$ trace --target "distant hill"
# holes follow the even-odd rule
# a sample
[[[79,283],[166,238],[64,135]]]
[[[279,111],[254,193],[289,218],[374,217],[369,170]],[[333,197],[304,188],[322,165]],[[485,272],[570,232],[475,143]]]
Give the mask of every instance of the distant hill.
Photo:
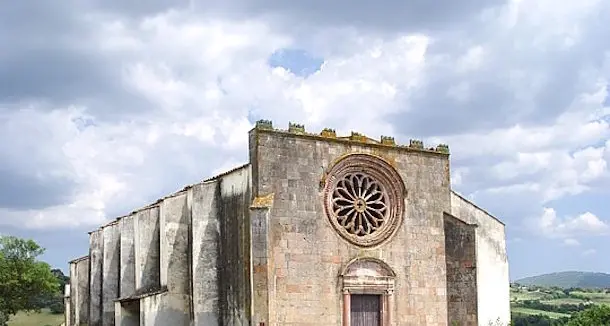
[[[567,271],[565,272],[561,272],[546,274],[519,279],[514,282],[523,285],[534,285],[548,287],[554,286],[562,288],[610,288],[610,274],[589,272]]]

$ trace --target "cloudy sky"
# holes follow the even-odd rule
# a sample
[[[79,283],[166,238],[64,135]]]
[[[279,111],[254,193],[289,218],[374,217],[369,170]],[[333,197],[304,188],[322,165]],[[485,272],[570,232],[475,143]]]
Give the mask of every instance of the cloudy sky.
[[[610,126],[610,31],[607,27],[610,2],[601,0],[557,1],[548,0],[364,1],[359,0],[309,1],[249,0],[55,1],[6,1],[0,10],[0,233],[33,238],[47,248],[44,259],[66,271],[67,260],[87,253],[87,231],[163,195],[247,160],[247,132],[258,118],[272,119],[276,126],[286,127],[289,121],[301,122],[312,132],[329,126],[344,134],[353,129],[374,137],[393,134],[400,143],[418,137],[430,144],[448,142],[452,153],[452,186],[506,222],[511,278],[562,270],[610,271],[610,260],[604,259],[610,238]]]

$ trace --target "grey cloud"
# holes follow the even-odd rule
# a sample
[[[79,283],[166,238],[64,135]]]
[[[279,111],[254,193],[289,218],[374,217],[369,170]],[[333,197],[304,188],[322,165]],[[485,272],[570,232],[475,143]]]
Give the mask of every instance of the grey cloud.
[[[532,44],[531,39],[537,35],[535,31],[528,35],[515,31],[503,39],[493,39],[500,36],[489,36],[487,31],[478,32],[471,27],[460,33],[455,33],[454,37],[437,39],[428,52],[430,64],[426,68],[424,86],[404,100],[405,107],[409,107],[410,111],[394,114],[388,118],[398,130],[404,130],[421,137],[434,135],[440,136],[478,131],[483,131],[510,126],[518,123],[523,126],[532,125],[547,125],[568,108],[581,93],[594,90],[589,88],[598,76],[582,75],[590,69],[601,70],[606,60],[605,52],[610,49],[610,29],[604,27],[603,22],[610,13],[610,6],[605,5],[594,19],[583,22],[577,44],[569,48],[561,48],[557,43],[544,50],[535,50],[533,46],[518,47],[514,44]],[[491,59],[483,69],[465,73],[455,73],[458,58],[466,52],[468,46],[492,44],[487,50],[486,59]],[[470,86],[469,99],[461,102],[449,96],[447,91],[465,82]],[[518,98],[515,86],[510,84],[510,70],[523,72],[523,84],[516,86],[529,93],[530,97],[524,99]],[[545,81],[539,90],[532,90],[538,77]]]
[[[55,107],[65,105],[84,105],[95,111],[99,119],[109,118],[118,113],[142,110],[150,106],[148,102],[129,93],[121,83],[121,67],[119,58],[99,53],[95,29],[100,27],[91,22],[87,15],[92,13],[90,8],[85,7],[74,1],[66,1],[59,4],[29,1],[8,2],[0,11],[0,93],[0,103],[11,103],[31,100],[52,103],[47,107]]]
[[[181,189],[185,186],[196,183],[213,176],[212,169],[222,165],[228,157],[237,157],[239,164],[247,163],[247,147],[238,153],[233,153],[211,148],[207,145],[191,137],[176,135],[168,135],[155,144],[154,148],[148,151],[142,166],[138,167],[138,173],[134,179],[124,179],[133,189],[137,189],[131,199],[127,199],[113,202],[107,211],[110,218],[121,216],[129,213],[139,207],[150,204],[161,198]]]
[[[4,108],[0,107],[0,207],[16,210],[38,209],[61,204],[70,198],[77,184],[69,178],[70,173],[62,156],[60,146],[56,144],[57,139],[63,138],[59,130],[49,125],[48,120],[40,118],[36,119],[27,113],[20,115],[13,109]]]
[[[17,171],[19,170],[6,171],[0,169],[0,207],[15,210],[39,209],[64,203],[70,199],[74,190],[76,185],[73,181],[66,178],[56,177],[39,178],[35,176],[34,171]]]
[[[350,26],[383,32],[409,31],[421,31],[441,29],[470,21],[484,9],[497,6],[507,2],[503,0],[429,1],[422,0],[410,1],[387,0],[383,1],[349,0],[325,1],[321,0],[303,1],[261,0],[209,1],[196,1],[192,2],[201,10],[207,12],[214,12],[236,17],[243,15],[258,15],[271,17],[289,29],[311,26],[323,27],[334,26]]]
[[[516,116],[508,114],[514,108],[510,107],[514,100],[514,96],[506,85],[498,81],[475,80],[466,78],[443,78],[442,73],[436,71],[435,75],[439,78],[430,82],[423,91],[412,96],[409,105],[412,109],[407,113],[397,113],[388,119],[394,121],[398,130],[404,130],[418,137],[451,135],[474,130],[484,131],[511,124],[518,120]],[[457,86],[461,82],[467,82],[473,97],[465,102],[461,103],[447,95],[451,87]]]
[[[239,20],[258,17],[277,24],[288,30],[296,30],[330,27],[355,27],[365,29],[369,32],[375,30],[380,32],[425,31],[453,28],[457,24],[466,24],[486,9],[505,4],[506,0],[423,1],[425,0],[409,1],[388,0],[382,1],[348,0],[325,1],[321,0],[303,1],[261,0],[230,0],[226,1],[208,0],[183,0],[177,1],[157,0],[140,3],[120,1],[106,1],[96,0],[93,6],[97,9],[128,17],[137,18],[172,9],[189,9],[202,15],[213,17],[222,17]]]
[[[136,1],[127,1],[113,0],[109,1],[105,0],[93,0],[91,3],[93,8],[97,10],[113,12],[113,13],[133,18],[139,18],[172,9],[186,9],[190,8],[193,1],[187,0],[158,0]]]

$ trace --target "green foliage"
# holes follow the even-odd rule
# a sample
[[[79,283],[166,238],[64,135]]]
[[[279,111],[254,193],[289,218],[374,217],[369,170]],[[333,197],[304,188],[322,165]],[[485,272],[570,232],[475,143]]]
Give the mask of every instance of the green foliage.
[[[559,319],[553,319],[547,316],[541,314],[537,315],[529,315],[513,314],[511,318],[512,320],[512,325],[517,326],[560,326],[564,325],[568,321],[568,317],[557,318]]]
[[[50,310],[52,314],[63,314],[65,310],[65,306],[64,306],[63,302],[53,302],[49,307]]]
[[[37,310],[41,309],[39,300],[41,296],[58,294],[60,289],[58,278],[52,273],[49,264],[36,260],[45,250],[32,240],[27,240],[9,236],[0,236],[0,325],[6,325],[6,321],[11,315],[15,315],[19,310]]]
[[[37,308],[48,308],[52,314],[63,314],[65,308],[63,296],[62,292],[56,292],[54,293],[45,293],[38,296],[33,299]],[[64,275],[62,271],[58,269],[54,269],[50,271],[58,280],[60,290],[65,288],[65,285],[69,283],[69,277]]]
[[[607,310],[610,310],[606,305],[610,303],[610,297],[605,289],[559,288],[555,287],[547,288],[539,286],[521,286],[513,283],[510,290],[511,296],[511,317],[514,325],[523,326],[554,326],[577,325],[588,325],[595,326],[610,325],[610,321],[604,320]]]
[[[569,326],[579,326],[602,325],[610,325],[610,306],[606,305],[597,305],[578,313],[573,315],[570,319],[566,325]]]

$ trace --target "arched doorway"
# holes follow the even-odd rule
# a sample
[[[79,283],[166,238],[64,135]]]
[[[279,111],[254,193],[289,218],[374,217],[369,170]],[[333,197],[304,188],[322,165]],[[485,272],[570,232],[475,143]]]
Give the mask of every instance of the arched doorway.
[[[392,321],[392,317],[395,274],[391,268],[385,263],[378,259],[370,257],[361,257],[353,260],[346,266],[341,275],[342,280],[343,302],[343,326],[390,326]]]

